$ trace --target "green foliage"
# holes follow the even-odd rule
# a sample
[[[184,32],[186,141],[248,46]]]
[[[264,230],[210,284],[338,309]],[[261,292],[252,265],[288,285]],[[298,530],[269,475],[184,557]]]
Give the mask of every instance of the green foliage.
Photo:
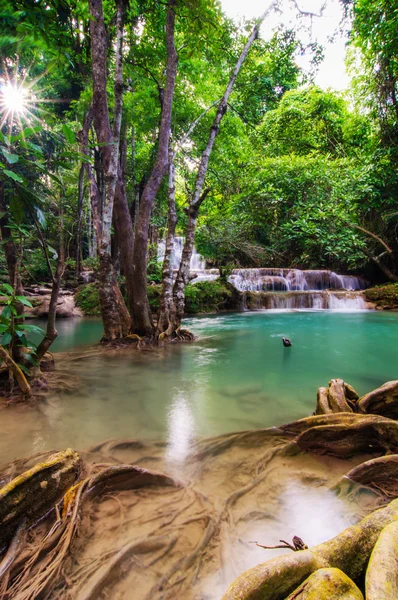
[[[232,297],[232,292],[224,283],[217,281],[200,282],[196,284],[191,284],[186,287],[185,292],[185,310],[187,314],[206,313],[210,313],[215,312],[224,306],[228,300]]]
[[[41,334],[45,333],[40,327],[31,324],[27,324],[18,318],[18,305],[23,305],[32,308],[31,302],[24,296],[15,295],[12,287],[8,284],[2,284],[0,288],[1,302],[4,307],[0,316],[0,343],[12,356],[12,348],[16,346],[21,346],[27,350],[22,354],[26,360],[32,364],[36,364],[33,357],[27,349],[34,350],[36,346],[29,337],[30,333]],[[23,365],[19,364],[20,368],[25,372],[29,373],[28,369]]]
[[[162,285],[148,285],[147,288],[147,293],[150,306],[152,313],[155,314],[157,313],[160,307],[160,298],[162,289]]]
[[[398,310],[398,283],[394,283],[392,284],[388,284],[367,289],[364,293],[366,300],[375,304],[377,308],[384,309]]]
[[[100,304],[98,287],[98,283],[90,283],[79,287],[74,297],[76,306],[80,308],[86,316],[101,316],[100,308]]]
[[[161,283],[162,279],[162,262],[159,262],[156,255],[150,257],[148,261],[147,272],[147,277],[148,283]]]

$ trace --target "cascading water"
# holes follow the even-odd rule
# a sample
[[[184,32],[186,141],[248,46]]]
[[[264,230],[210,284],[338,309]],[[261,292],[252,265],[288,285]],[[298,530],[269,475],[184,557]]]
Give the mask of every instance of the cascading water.
[[[180,265],[185,238],[176,235],[175,240],[174,247],[173,270],[178,270]],[[200,255],[194,247],[190,263],[190,271],[206,271],[206,261]],[[159,240],[158,245],[157,257],[159,262],[163,262],[164,257],[165,253],[165,240]]]
[[[329,270],[311,270],[268,268],[248,268],[246,269],[234,269],[229,277],[229,281],[238,291],[242,292],[244,306],[249,309],[262,309],[298,310],[303,309],[322,310],[365,310],[367,305],[360,291],[367,288],[365,280],[360,277],[348,275],[341,275]],[[194,248],[190,264],[192,284],[219,279],[219,269],[206,269],[205,261]],[[178,270],[180,262],[184,243],[184,237],[176,237],[173,269]],[[158,247],[158,260],[163,261],[165,246],[164,241],[160,241]]]

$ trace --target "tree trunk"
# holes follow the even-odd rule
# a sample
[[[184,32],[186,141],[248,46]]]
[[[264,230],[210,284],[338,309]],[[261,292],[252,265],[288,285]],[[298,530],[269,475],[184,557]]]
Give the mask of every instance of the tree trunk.
[[[84,171],[85,173],[84,165],[82,164],[79,172],[78,191],[77,221],[76,240],[76,252],[75,259],[76,263],[75,270],[75,275],[77,279],[80,275],[81,269],[82,247],[81,249],[82,241],[82,217],[83,213],[84,193]]]
[[[56,272],[53,279],[51,296],[49,306],[46,331],[45,336],[37,348],[35,354],[35,358],[38,364],[38,369],[40,372],[40,362],[58,335],[56,327],[56,312],[62,278],[64,271],[64,243],[61,235]]]
[[[209,137],[198,168],[193,195],[190,201],[188,212],[188,222],[186,238],[182,254],[181,262],[174,286],[174,300],[176,307],[175,314],[176,318],[174,326],[175,330],[179,328],[184,313],[185,295],[185,288],[189,281],[189,272],[190,262],[194,246],[194,241],[197,219],[200,207],[210,190],[208,189],[202,192],[208,168],[209,161],[215,140],[219,132],[220,124],[223,117],[227,110],[228,101],[237,77],[242,66],[249,52],[252,45],[259,35],[259,29],[261,24],[268,14],[273,10],[274,4],[272,4],[260,18],[254,26],[250,35],[232,73],[223,96],[218,106],[217,112],[210,130]]]
[[[173,151],[170,149],[169,172],[168,199],[168,213],[167,234],[165,244],[165,252],[162,273],[162,289],[156,334],[159,339],[170,337],[173,332],[173,324],[175,320],[175,305],[173,301],[173,267],[174,257],[175,235],[177,220],[177,216],[175,198],[175,157]]]
[[[135,278],[132,259],[134,242],[134,236],[133,225],[127,199],[125,184],[125,168],[126,144],[124,139],[121,145],[120,160],[115,194],[114,213],[114,224],[118,239],[120,252],[121,263],[123,275],[126,277],[126,285],[130,314],[133,314],[133,290],[135,283]]]
[[[123,73],[122,64],[125,6],[123,0],[118,0],[116,22],[116,47],[113,127],[111,127],[109,114],[107,90],[107,36],[103,17],[102,0],[89,0],[90,14],[90,26],[92,53],[93,93],[93,119],[98,141],[100,145],[101,163],[103,168],[105,183],[105,194],[101,219],[99,208],[102,201],[91,171],[90,182],[92,208],[96,232],[100,264],[99,275],[100,284],[99,289],[101,311],[104,327],[103,341],[110,341],[123,338],[128,335],[131,325],[131,320],[117,284],[110,251],[112,219],[119,164],[119,148],[123,95]]]
[[[149,222],[154,200],[168,168],[168,157],[169,141],[171,126],[172,108],[178,60],[174,42],[175,17],[174,8],[174,2],[170,0],[167,13],[166,32],[167,57],[166,80],[162,109],[157,156],[153,169],[144,190],[140,201],[138,218],[135,224],[135,233],[133,259],[133,267],[135,275],[135,285],[133,291],[133,315],[134,329],[137,334],[152,337],[154,333],[154,328],[146,290],[147,282],[147,262]]]

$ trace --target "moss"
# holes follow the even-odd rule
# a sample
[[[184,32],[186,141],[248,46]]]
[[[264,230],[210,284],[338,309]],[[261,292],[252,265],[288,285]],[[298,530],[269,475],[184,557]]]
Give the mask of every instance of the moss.
[[[186,286],[185,294],[185,310],[187,314],[204,313],[208,313],[215,312],[221,308],[226,308],[229,302],[232,298],[233,292],[226,284],[219,281],[208,281]]]
[[[233,291],[228,284],[225,284],[218,281],[209,281],[187,286],[185,293],[185,309],[187,314],[206,313],[210,313],[215,312],[221,308],[227,308],[232,307],[233,299]],[[87,316],[101,316],[97,283],[90,283],[79,287],[75,295],[75,303],[83,312]],[[158,284],[147,286],[148,298],[152,313],[157,313],[159,309],[162,286]]]
[[[97,283],[91,283],[81,286],[80,286],[75,294],[75,303],[83,312],[87,316],[100,316],[101,314],[100,310],[99,295],[98,287]]]
[[[398,556],[398,522],[396,521],[386,526],[382,531],[375,545],[371,555],[366,575],[366,596],[367,600],[396,600],[398,597],[398,580],[397,576]]]
[[[339,569],[333,568],[324,568],[316,571],[298,588],[286,600],[364,600],[363,596],[361,592],[352,580]]]
[[[366,289],[364,293],[366,300],[375,304],[377,309],[392,310],[398,310],[398,283],[393,283]]]
[[[157,313],[159,309],[160,305],[160,298],[162,289],[162,285],[151,285],[147,287],[147,291],[149,303],[152,313]]]

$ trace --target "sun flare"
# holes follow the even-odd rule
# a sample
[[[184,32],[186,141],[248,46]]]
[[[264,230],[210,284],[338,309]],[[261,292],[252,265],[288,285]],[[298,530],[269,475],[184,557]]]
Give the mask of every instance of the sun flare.
[[[12,83],[9,83],[3,87],[1,91],[0,101],[1,105],[5,110],[22,114],[26,111],[26,98],[27,94],[25,90],[22,86],[13,85]]]

